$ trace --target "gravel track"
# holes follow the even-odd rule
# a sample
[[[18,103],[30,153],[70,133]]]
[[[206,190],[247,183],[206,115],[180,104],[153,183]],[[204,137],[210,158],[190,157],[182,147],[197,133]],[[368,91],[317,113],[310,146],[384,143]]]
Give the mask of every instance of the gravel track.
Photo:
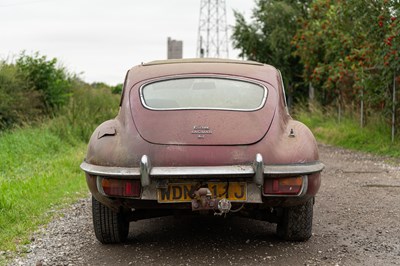
[[[24,248],[25,252],[19,257],[10,262],[10,265],[217,265],[258,265],[262,264],[293,265],[400,265],[400,161],[392,161],[389,165],[384,158],[323,145],[320,145],[320,159],[327,165],[322,176],[322,186],[317,196],[314,211],[313,237],[307,242],[294,243],[281,241],[275,236],[275,225],[263,222],[241,218],[203,217],[167,217],[145,220],[131,223],[130,234],[127,243],[119,245],[101,245],[95,238],[92,227],[90,201],[88,196],[63,211],[65,213],[34,234],[32,243]]]

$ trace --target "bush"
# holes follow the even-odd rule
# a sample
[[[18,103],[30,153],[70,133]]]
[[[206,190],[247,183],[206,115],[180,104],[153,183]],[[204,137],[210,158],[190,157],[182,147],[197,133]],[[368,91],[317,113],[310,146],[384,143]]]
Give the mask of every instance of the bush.
[[[67,140],[71,143],[81,142],[82,141],[87,142],[95,128],[101,123],[116,116],[119,108],[119,96],[112,94],[110,90],[106,88],[100,89],[93,89],[90,85],[76,86],[73,90],[72,96],[69,101],[60,111],[60,115],[56,117],[50,122],[52,131],[62,138]]]
[[[43,104],[41,100],[42,96],[40,92],[32,89],[27,83],[25,77],[20,75],[15,65],[8,64],[4,61],[0,63],[0,130],[12,127],[14,125],[19,125],[31,122],[37,119],[43,112]]]
[[[111,90],[113,94],[121,94],[122,92],[123,86],[122,82],[121,84],[117,84],[116,86],[111,87]]]
[[[65,68],[57,66],[57,59],[55,58],[47,60],[46,56],[40,56],[38,52],[31,56],[27,55],[23,52],[16,61],[16,66],[21,76],[28,81],[29,85],[35,90],[39,92],[43,95],[43,102],[46,114],[51,114],[53,110],[61,107],[68,102],[69,97],[72,84],[72,78]]]
[[[43,121],[45,116],[54,118],[49,121],[51,130],[61,137],[71,142],[87,141],[96,126],[102,122],[115,116],[118,111],[119,96],[112,93],[111,87],[104,83],[96,83],[89,85],[68,73],[66,69],[57,66],[57,59],[47,60],[46,56],[41,56],[37,53],[31,56],[21,53],[15,64],[8,63],[4,61],[0,63],[0,130],[11,128],[16,125],[29,124],[33,121]]]
[[[45,56],[40,56],[38,52],[31,56],[27,55],[23,52],[17,59],[15,64],[4,61],[0,61],[0,130],[27,123],[29,124],[33,121],[41,120],[44,115],[52,115],[59,109],[68,102],[71,92],[72,85],[76,78],[67,72],[67,70],[57,65],[57,59],[48,60]]]
[[[293,113],[295,118],[307,125],[313,132],[318,141],[324,143],[351,149],[374,153],[375,154],[386,155],[394,157],[400,157],[400,142],[398,138],[392,143],[391,136],[390,127],[382,116],[378,114],[371,114],[369,117],[369,123],[361,128],[358,116],[343,112],[339,121],[337,110],[330,107],[322,107],[317,104],[306,106],[297,106]],[[347,109],[352,110],[349,106]]]

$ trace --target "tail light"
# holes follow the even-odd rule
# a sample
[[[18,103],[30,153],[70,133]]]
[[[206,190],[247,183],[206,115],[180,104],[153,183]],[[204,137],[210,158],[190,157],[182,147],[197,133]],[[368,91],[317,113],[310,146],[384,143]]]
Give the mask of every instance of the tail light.
[[[140,180],[115,179],[113,178],[103,178],[99,177],[98,180],[98,187],[100,191],[104,194],[108,196],[133,197],[139,197],[141,189]]]
[[[286,178],[275,178],[265,179],[264,184],[264,194],[269,195],[297,195],[301,193],[303,185],[303,177],[290,177]]]

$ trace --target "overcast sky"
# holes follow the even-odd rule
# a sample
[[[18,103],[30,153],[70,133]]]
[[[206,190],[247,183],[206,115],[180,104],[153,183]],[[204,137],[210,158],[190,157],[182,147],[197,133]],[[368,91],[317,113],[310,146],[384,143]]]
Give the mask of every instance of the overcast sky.
[[[112,85],[122,83],[126,71],[133,66],[141,63],[159,59],[165,59],[167,55],[167,37],[183,41],[183,58],[191,58],[196,56],[197,38],[200,8],[200,0],[115,0],[111,1],[101,0],[0,0],[0,59],[11,58],[25,49],[28,53],[37,51],[51,58],[56,57],[71,71],[77,73],[84,73],[80,76],[87,82],[101,81]],[[254,0],[226,0],[227,20],[228,27],[234,25],[233,9],[239,11],[249,18],[254,7]],[[237,58],[238,51],[234,51],[230,47],[230,58]]]

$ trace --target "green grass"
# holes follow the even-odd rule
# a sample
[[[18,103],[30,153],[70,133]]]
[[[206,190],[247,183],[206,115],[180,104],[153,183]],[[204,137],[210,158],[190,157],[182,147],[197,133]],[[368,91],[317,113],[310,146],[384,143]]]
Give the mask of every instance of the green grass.
[[[44,118],[40,126],[26,126],[22,128],[0,133],[0,265],[7,263],[7,257],[15,255],[15,251],[20,250],[23,244],[29,243],[30,236],[36,229],[50,221],[54,214],[52,210],[58,209],[88,194],[84,173],[78,168],[85,155],[88,140],[93,131],[100,123],[113,117],[118,113],[119,96],[111,94],[110,90],[104,89],[94,89],[84,84],[80,87],[75,88],[68,104],[58,111],[51,120]],[[4,251],[8,251],[4,256]]]
[[[23,54],[17,61],[21,61],[26,73],[32,73],[32,77],[24,76],[18,71],[20,66],[0,60],[0,265],[5,264],[7,260],[6,256],[15,255],[15,251],[23,249],[22,245],[29,242],[30,236],[40,225],[45,225],[54,215],[53,209],[60,209],[64,206],[87,194],[87,188],[83,172],[78,168],[85,155],[86,145],[95,127],[104,121],[114,117],[118,113],[120,96],[111,93],[111,87],[105,84],[100,84],[92,86],[71,75],[64,69],[54,68],[53,60],[48,61],[43,57],[36,54],[32,57]],[[46,88],[36,80],[49,81],[51,86]],[[47,102],[49,94],[54,101]],[[24,126],[24,128],[14,129],[18,126]]]
[[[46,225],[54,216],[54,211],[87,195],[88,191],[83,172],[78,168],[85,155],[88,140],[93,131],[100,123],[113,117],[118,113],[119,96],[111,94],[110,90],[104,89],[94,89],[86,84],[76,88],[67,105],[62,108],[51,120],[44,118],[40,126],[26,126],[22,128],[0,133],[0,265],[6,264],[10,257],[17,255],[16,251],[23,250],[23,245],[29,243],[31,234],[42,225]]]
[[[382,155],[399,158],[400,156],[400,139],[398,133],[393,144],[391,141],[391,130],[390,125],[380,117],[376,116],[368,117],[366,125],[361,128],[360,123],[357,117],[342,116],[339,123],[337,113],[329,109],[324,110],[320,107],[313,106],[309,108],[299,107],[295,112],[295,118],[307,125],[313,132],[319,142],[336,146]]]
[[[0,134],[0,251],[15,251],[18,245],[28,243],[30,235],[35,229],[49,221],[52,217],[49,211],[62,206],[86,195],[87,189],[83,172],[78,168],[85,155],[86,144],[82,144],[72,146],[60,138],[46,127],[37,128],[26,128]]]

